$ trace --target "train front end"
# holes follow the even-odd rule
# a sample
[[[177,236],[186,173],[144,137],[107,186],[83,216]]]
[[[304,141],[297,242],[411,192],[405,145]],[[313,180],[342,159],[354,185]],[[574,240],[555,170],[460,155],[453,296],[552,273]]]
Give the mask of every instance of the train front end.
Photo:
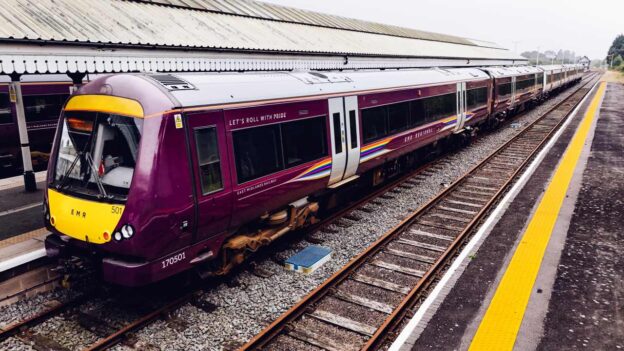
[[[44,204],[44,222],[51,234],[45,239],[47,257],[59,258],[77,256],[87,258],[99,267],[105,280],[119,285],[134,286],[150,283],[154,279],[148,266],[140,263],[147,261],[151,251],[145,247],[153,247],[154,229],[147,224],[155,221],[150,217],[153,210],[149,196],[153,194],[153,165],[161,129],[162,115],[154,112],[169,108],[170,104],[160,91],[142,79],[130,76],[111,76],[83,86],[78,93],[69,98],[62,112],[55,139],[48,171]],[[151,103],[155,96],[165,103]]]
[[[127,98],[103,95],[77,95],[70,99],[64,109],[62,120],[58,127],[56,145],[52,156],[54,161],[49,170],[44,213],[46,226],[54,235],[47,238],[46,247],[49,256],[58,256],[69,246],[87,251],[98,252],[97,246],[132,238],[136,232],[136,226],[131,223],[130,214],[125,211],[139,152],[139,148],[143,126],[143,108],[138,102]]]
[[[85,95],[72,97],[64,110],[63,120],[59,127],[60,138],[54,155],[55,163],[51,178],[48,183],[47,194],[46,221],[52,230],[86,243],[100,244],[132,237],[135,230],[131,224],[120,225],[131,184],[138,155],[139,144],[143,127],[142,108],[138,102],[118,97]],[[92,111],[95,104],[105,104],[109,106],[101,111]],[[117,105],[114,111],[105,111],[112,105]]]

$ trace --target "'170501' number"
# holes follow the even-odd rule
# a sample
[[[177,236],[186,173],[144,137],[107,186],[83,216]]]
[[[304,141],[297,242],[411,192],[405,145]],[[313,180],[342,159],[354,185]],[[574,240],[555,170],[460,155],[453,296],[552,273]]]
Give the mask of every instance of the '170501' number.
[[[177,254],[162,261],[162,268],[164,269],[169,266],[177,263],[180,262],[185,259],[185,252],[184,252]]]

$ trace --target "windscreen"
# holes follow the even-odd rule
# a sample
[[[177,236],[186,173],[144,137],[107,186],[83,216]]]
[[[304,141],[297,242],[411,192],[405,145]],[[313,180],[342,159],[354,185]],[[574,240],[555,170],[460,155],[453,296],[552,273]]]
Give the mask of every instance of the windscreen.
[[[54,187],[58,190],[112,200],[125,200],[129,190],[138,155],[138,150],[143,120],[106,113],[66,111],[64,116],[57,156],[54,183]]]

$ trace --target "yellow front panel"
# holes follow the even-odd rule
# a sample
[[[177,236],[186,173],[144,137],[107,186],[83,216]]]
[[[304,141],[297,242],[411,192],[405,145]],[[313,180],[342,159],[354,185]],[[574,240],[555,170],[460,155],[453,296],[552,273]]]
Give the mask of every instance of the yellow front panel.
[[[60,193],[52,189],[48,189],[48,196],[51,219],[55,228],[61,233],[82,241],[86,241],[91,243],[102,244],[110,241],[114,230],[119,222],[124,209],[123,205],[103,203],[81,199]]]
[[[85,111],[100,112],[132,117],[143,118],[144,114],[143,108],[140,103],[134,100],[120,97],[105,95],[75,95],[70,98],[65,107],[64,111]]]

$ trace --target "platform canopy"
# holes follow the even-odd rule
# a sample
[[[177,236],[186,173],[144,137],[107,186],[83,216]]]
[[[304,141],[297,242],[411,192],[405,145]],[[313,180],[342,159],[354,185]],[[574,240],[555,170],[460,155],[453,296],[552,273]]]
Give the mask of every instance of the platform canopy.
[[[344,69],[510,65],[526,63],[526,59],[492,43],[330,15],[248,0],[162,0],[142,1],[120,0],[0,0],[0,19],[4,22],[0,27],[0,74],[94,73],[145,71],[215,71]]]

